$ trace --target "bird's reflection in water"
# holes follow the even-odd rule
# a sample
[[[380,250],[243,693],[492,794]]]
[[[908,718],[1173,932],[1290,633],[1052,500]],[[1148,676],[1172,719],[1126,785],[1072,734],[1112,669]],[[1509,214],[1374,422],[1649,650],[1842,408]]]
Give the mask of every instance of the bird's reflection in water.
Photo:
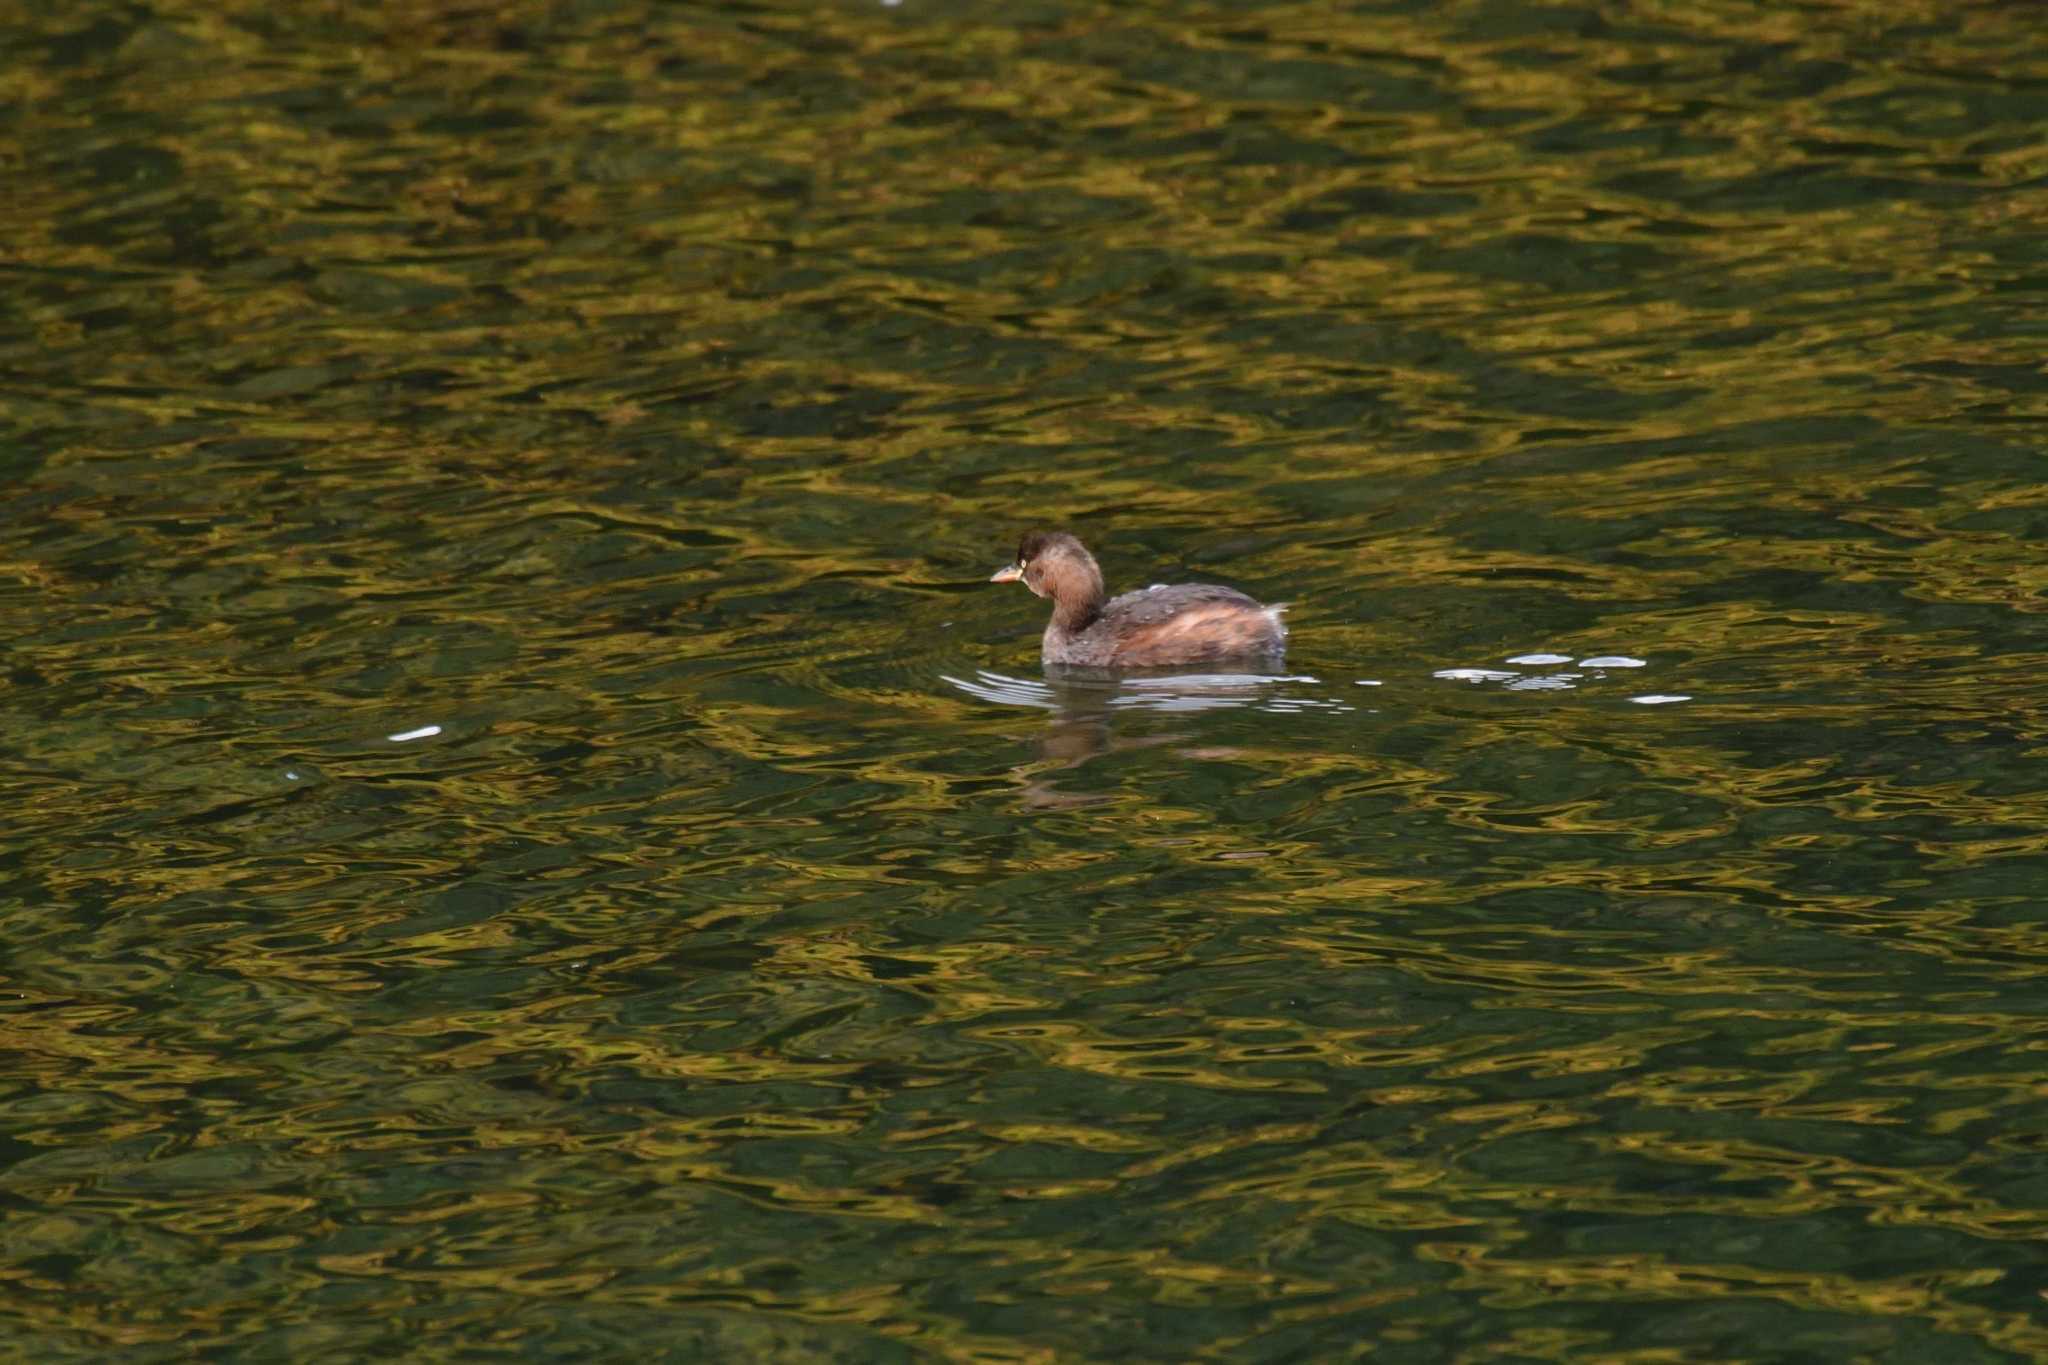
[[[1276,713],[1351,710],[1350,704],[1303,691],[1303,686],[1319,686],[1319,680],[1307,675],[1240,673],[1116,673],[1048,666],[1042,679],[1026,679],[978,669],[971,677],[943,676],[946,683],[971,696],[1000,705],[1047,711],[1049,721],[1036,746],[1041,763],[1057,765],[1051,772],[1034,765],[1021,774],[1027,804],[1043,807],[1080,807],[1112,800],[1109,794],[1065,792],[1057,788],[1052,775],[1110,750],[1174,743],[1187,737],[1170,733],[1123,739],[1114,735],[1114,717],[1121,711],[1188,713],[1222,709],[1257,709]],[[1215,749],[1190,750],[1190,756],[1216,756]]]

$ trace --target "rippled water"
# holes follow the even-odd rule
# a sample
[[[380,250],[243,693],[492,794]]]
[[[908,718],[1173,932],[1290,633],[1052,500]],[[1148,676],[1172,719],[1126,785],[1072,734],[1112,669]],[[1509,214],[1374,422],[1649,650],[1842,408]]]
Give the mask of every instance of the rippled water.
[[[5,687],[0,1338],[21,1358],[351,1359],[382,1354],[756,1360],[1994,1361],[2048,1358],[2048,775],[2045,81],[2038,11],[2018,3],[1017,5],[169,6],[19,9],[0,24]],[[1085,680],[1040,671],[1041,602],[982,581],[1034,523],[1085,535],[1116,588],[1200,578],[1291,603],[1287,673]]]

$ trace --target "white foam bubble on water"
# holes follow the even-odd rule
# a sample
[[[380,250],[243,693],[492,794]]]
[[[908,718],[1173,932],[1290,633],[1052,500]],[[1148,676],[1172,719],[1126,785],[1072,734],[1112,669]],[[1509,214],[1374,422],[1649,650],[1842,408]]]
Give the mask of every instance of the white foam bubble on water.
[[[1545,652],[1537,652],[1508,657],[1504,662],[1521,665],[1552,665],[1572,662],[1571,656]]]
[[[1505,684],[1505,690],[1569,690],[1575,687],[1580,674],[1555,674],[1525,677],[1516,679]]]
[[[1628,656],[1612,655],[1603,655],[1586,658],[1579,661],[1579,666],[1590,668],[1635,668],[1647,666],[1645,660]]]
[[[442,727],[438,725],[428,725],[414,729],[387,735],[387,741],[394,743],[403,743],[433,737],[442,733]]]
[[[1632,703],[1643,705],[1662,705],[1688,701],[1692,700],[1692,696],[1685,694],[1647,694],[1628,698]]]

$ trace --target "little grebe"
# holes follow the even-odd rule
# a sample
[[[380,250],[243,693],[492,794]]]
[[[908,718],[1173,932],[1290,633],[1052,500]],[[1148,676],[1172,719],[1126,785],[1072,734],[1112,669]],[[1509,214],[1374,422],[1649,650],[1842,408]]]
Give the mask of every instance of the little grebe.
[[[1279,606],[1265,606],[1235,589],[1209,584],[1158,585],[1106,600],[1102,576],[1094,559],[1079,540],[1069,533],[1035,531],[1022,538],[1015,562],[993,573],[990,582],[1022,581],[1036,595],[1053,599],[1053,613],[1043,637],[1042,656],[1045,663],[1098,668],[1151,668],[1235,660],[1277,663],[1287,640]]]

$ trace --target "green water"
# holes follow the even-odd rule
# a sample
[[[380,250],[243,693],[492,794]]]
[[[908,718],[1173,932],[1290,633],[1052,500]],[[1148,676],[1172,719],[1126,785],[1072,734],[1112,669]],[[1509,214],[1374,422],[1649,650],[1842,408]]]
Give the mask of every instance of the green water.
[[[2048,50],[2034,5],[1917,3],[858,4],[59,4],[0,15],[0,585],[6,634],[0,712],[0,1347],[12,1358],[1174,1361],[1970,1362],[2048,1360],[2048,370]],[[1075,528],[1118,588],[1198,578],[1292,603],[1287,676],[1098,683],[1041,676],[1038,600],[982,582],[1032,524]]]

